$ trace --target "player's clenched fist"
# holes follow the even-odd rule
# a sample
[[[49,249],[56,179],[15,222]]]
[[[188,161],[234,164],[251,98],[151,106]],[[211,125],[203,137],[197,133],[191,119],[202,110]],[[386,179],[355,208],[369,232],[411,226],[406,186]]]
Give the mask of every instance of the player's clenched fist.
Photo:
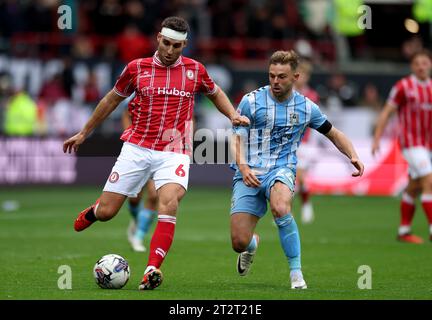
[[[250,124],[250,119],[245,116],[238,115],[234,115],[231,121],[234,127],[235,126],[249,126]]]
[[[352,173],[352,175],[353,177],[362,176],[364,171],[364,166],[362,162],[358,159],[356,158],[352,158],[351,161],[352,165],[359,171]]]
[[[72,149],[76,153],[80,145],[84,142],[85,138],[86,138],[84,134],[80,133],[77,133],[77,134],[66,140],[63,145],[63,149],[64,153],[71,153]]]

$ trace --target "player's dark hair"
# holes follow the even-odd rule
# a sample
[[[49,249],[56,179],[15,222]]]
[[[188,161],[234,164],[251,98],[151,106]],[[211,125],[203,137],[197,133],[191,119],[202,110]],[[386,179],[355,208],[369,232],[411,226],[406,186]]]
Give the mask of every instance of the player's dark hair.
[[[415,58],[417,58],[419,56],[425,56],[429,58],[432,62],[432,56],[431,51],[430,51],[426,49],[423,49],[418,51],[413,54],[410,60],[410,62],[413,62]]]
[[[186,20],[180,17],[176,16],[170,16],[172,17],[165,18],[161,24],[161,28],[165,27],[168,28],[172,29],[176,31],[184,33],[189,32],[189,26]]]
[[[288,51],[281,51],[281,50],[273,53],[269,61],[269,65],[274,64],[281,64],[283,65],[288,64],[291,66],[291,70],[295,71],[299,65],[299,61],[300,57],[299,56],[296,52],[292,50]]]

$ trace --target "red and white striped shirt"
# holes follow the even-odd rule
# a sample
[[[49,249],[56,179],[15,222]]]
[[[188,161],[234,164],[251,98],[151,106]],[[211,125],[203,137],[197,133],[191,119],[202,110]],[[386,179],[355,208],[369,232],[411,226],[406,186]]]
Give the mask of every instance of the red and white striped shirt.
[[[127,142],[158,151],[170,151],[189,154],[192,150],[192,122],[194,102],[194,95],[199,92],[211,95],[216,93],[218,87],[210,77],[202,64],[192,59],[180,56],[176,62],[169,66],[163,65],[156,52],[152,57],[133,60],[125,68],[117,80],[113,90],[120,96],[128,97],[135,91],[135,96],[127,106],[131,115],[132,124],[123,132],[121,139]]]
[[[414,75],[410,75],[399,80],[393,87],[388,98],[387,103],[398,107],[399,135],[399,141],[402,148],[407,148],[417,146],[423,146],[432,151],[432,80],[428,79],[424,81],[417,79]]]

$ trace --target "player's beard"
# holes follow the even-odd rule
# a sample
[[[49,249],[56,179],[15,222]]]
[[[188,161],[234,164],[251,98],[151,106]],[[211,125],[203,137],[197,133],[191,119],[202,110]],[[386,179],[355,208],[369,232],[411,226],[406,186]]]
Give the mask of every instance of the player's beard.
[[[277,99],[277,100],[282,101],[286,100],[291,94],[292,90],[292,84],[291,86],[284,88],[282,86],[274,87],[271,88],[273,96]],[[274,90],[277,89],[276,91]]]

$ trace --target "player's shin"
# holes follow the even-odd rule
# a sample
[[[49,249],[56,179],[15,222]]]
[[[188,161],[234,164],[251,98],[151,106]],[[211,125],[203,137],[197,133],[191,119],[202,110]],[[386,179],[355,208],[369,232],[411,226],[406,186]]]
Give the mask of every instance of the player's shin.
[[[176,216],[164,215],[158,215],[158,222],[152,237],[150,244],[150,251],[148,265],[156,268],[160,267],[171,246],[173,239],[175,230],[176,220]]]
[[[411,232],[411,226],[415,211],[415,199],[412,198],[409,194],[405,192],[402,196],[400,207],[401,218],[399,230],[399,235],[407,234]]]
[[[246,247],[246,251],[250,253],[254,253],[256,251],[258,244],[258,235],[254,234],[247,248]]]
[[[128,205],[129,211],[133,219],[134,218],[136,220],[139,214],[139,213],[143,208],[142,202],[141,201],[137,203],[137,204],[129,202]]]
[[[151,210],[147,208],[142,208],[139,212],[137,218],[137,229],[134,236],[136,239],[143,240],[146,234],[147,234],[154,219],[157,214],[157,212],[153,210]]]
[[[292,215],[290,214],[285,215],[285,216],[275,219],[275,222],[278,227],[281,245],[289,263],[290,270],[301,270],[301,256],[300,239],[297,225]]]

